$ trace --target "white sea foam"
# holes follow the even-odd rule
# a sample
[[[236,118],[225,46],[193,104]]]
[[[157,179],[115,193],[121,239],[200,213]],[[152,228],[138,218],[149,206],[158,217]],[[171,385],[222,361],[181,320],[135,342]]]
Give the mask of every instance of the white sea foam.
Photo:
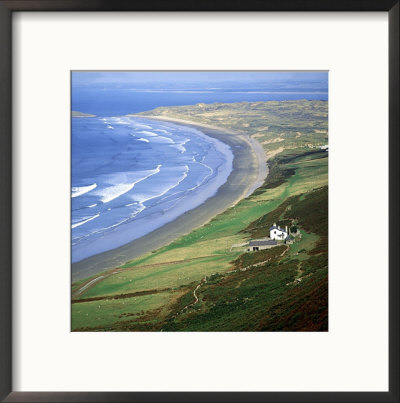
[[[150,172],[147,175],[129,183],[119,183],[102,189],[97,191],[96,195],[100,196],[100,200],[104,203],[107,203],[117,198],[133,189],[136,184],[160,172],[161,165],[158,165],[156,169],[146,172]]]
[[[150,200],[160,197],[164,195],[171,190],[175,188],[188,176],[189,168],[186,164],[185,169],[185,171],[178,180],[178,181],[171,185],[171,186],[167,187],[159,193],[154,194],[150,195],[135,195],[135,200],[141,204]]]
[[[117,198],[131,190],[134,187],[135,183],[130,183],[126,184],[119,184],[112,186],[106,188],[101,190],[101,202],[106,203],[107,203]]]
[[[156,137],[159,136],[155,133],[147,131],[139,131],[136,133],[144,134],[151,137]]]
[[[114,129],[111,125],[107,125],[107,128],[112,129]]]
[[[77,237],[80,239],[87,238],[94,234],[100,233],[104,233],[103,232],[114,228],[120,226],[120,225],[130,221],[131,219],[135,217],[146,208],[142,203],[133,203],[125,206],[130,206],[134,205],[138,206],[136,210],[130,213],[128,218],[125,218],[109,226],[96,229],[87,234],[80,237]],[[77,239],[78,238],[73,238],[73,239]]]
[[[130,213],[129,218],[131,219],[135,217],[141,212],[147,208],[141,203],[139,203],[138,202],[137,207],[135,211]]]
[[[172,128],[173,124],[170,125],[172,126],[159,125],[160,128],[168,129],[169,130],[176,131],[176,128],[173,127]],[[176,127],[176,125],[174,126]]]
[[[178,197],[172,200],[172,203],[168,206],[170,207],[168,207],[163,210],[164,212],[164,213],[173,209],[180,201],[184,199],[185,196],[183,195],[182,197]]]
[[[144,138],[140,138],[136,140],[144,142],[149,143],[149,140]]]
[[[134,122],[134,126],[141,128],[148,129],[152,129],[152,126],[147,125],[143,124],[140,124],[136,122]]]
[[[130,218],[126,218],[112,225],[107,227],[103,227],[96,229],[93,230],[83,235],[75,237],[72,237],[73,240],[77,240],[80,241],[83,239],[91,237],[93,235],[97,234],[104,233],[104,231],[111,229],[126,222],[130,220]]]
[[[76,187],[72,187],[72,194],[71,196],[72,198],[77,197],[86,193],[89,192],[97,187],[97,185],[95,182],[94,184],[85,186]]]
[[[132,124],[131,123],[130,121],[124,118],[117,117],[113,117],[112,119],[114,123],[128,125]]]
[[[158,143],[162,143],[175,144],[175,142],[170,138],[162,136],[158,136],[156,140]]]
[[[185,151],[186,153],[186,148],[181,144],[177,144],[173,145],[173,147],[178,149],[182,155]]]
[[[105,230],[109,230],[116,227],[129,221],[133,218],[137,216],[140,212],[144,210],[146,207],[140,203],[138,206],[137,210],[136,210],[130,214],[128,218],[124,218],[124,219],[112,225],[101,229],[101,230],[95,232],[104,232]]]
[[[96,206],[97,206],[97,204],[93,204],[86,207],[88,208],[92,208]]]
[[[188,188],[187,191],[190,192],[196,189],[202,185],[214,172],[214,170],[209,166],[201,162],[196,162],[199,164],[203,166],[209,170],[209,174],[207,175],[202,179],[200,183],[196,184],[197,185],[191,188]]]
[[[152,129],[155,131],[166,134],[170,134],[170,132],[166,130],[160,129]]]
[[[91,217],[87,217],[83,220],[79,222],[72,224],[71,228],[74,228],[82,225],[100,216],[100,214],[96,214],[96,215]]]
[[[180,143],[175,145],[174,147],[178,149],[182,153],[186,152],[186,148],[184,146],[186,143],[190,141],[190,139],[185,139],[184,141]]]

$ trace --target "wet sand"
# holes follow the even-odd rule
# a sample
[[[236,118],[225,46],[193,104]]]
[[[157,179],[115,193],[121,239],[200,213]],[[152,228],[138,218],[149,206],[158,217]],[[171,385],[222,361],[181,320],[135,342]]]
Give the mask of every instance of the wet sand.
[[[253,192],[258,187],[262,185],[268,173],[265,154],[260,144],[246,135],[207,125],[203,125],[183,120],[161,117],[130,115],[139,118],[162,120],[195,128],[207,135],[215,138],[229,145],[234,156],[232,171],[227,180],[218,190],[216,194],[197,207],[185,213],[174,220],[146,235],[118,248],[92,256],[79,262],[72,264],[72,282],[83,279],[109,269],[117,267],[137,257],[166,245],[178,238],[205,224],[218,214],[222,212]]]

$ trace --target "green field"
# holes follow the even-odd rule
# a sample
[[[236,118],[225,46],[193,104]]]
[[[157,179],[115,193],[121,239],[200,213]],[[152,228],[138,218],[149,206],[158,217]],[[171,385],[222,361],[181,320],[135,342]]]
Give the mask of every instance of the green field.
[[[118,269],[104,273],[102,278],[96,280],[100,275],[72,284],[72,329],[76,331],[267,331],[326,331],[328,326],[328,153],[318,148],[328,143],[327,118],[327,101],[282,101],[232,104],[201,104],[193,106],[160,108],[143,114],[180,118],[227,128],[245,133],[255,138],[262,144],[269,159],[270,172],[265,183],[250,196],[216,217],[204,226],[178,239],[166,246],[127,263]],[[255,253],[243,253],[243,249],[231,246],[269,235],[269,228],[273,222],[298,228],[294,243]]]

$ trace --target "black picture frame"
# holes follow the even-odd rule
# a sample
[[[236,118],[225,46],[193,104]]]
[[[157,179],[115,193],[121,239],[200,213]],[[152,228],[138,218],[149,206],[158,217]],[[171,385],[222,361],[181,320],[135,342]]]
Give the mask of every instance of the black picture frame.
[[[48,0],[0,0],[0,190],[1,200],[0,211],[0,398],[7,402],[186,402],[329,402],[399,402],[399,250],[399,176],[400,172],[399,119],[399,0],[234,0],[204,0],[200,1],[186,0]],[[347,11],[386,11],[389,16],[389,195],[389,344],[389,392],[208,392],[53,392],[49,391],[37,392],[13,392],[12,387],[12,186],[12,118],[11,114],[12,96],[12,15],[16,11],[199,11],[235,11],[239,12],[254,11],[324,11],[328,12]]]

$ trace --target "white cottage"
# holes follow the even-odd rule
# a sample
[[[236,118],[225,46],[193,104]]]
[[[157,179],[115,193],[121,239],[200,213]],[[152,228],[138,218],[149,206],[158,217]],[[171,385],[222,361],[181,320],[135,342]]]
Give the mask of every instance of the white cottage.
[[[274,240],[285,240],[288,235],[288,230],[286,226],[286,229],[281,228],[274,223],[272,227],[270,227],[270,238]]]

